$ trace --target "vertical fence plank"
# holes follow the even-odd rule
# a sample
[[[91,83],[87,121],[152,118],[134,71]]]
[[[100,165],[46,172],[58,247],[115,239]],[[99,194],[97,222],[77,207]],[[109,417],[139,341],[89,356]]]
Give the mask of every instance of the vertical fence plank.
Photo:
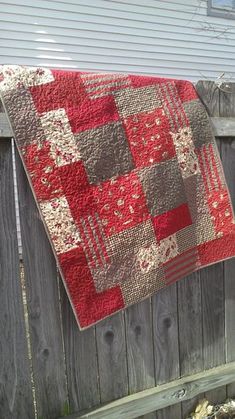
[[[79,329],[64,287],[62,282],[60,288],[61,296],[61,302],[62,320],[64,333],[65,356],[67,369],[68,391],[70,408],[71,412],[87,409],[97,405],[100,403],[100,399],[98,383],[98,371],[96,347],[95,334],[95,327],[90,328],[81,332]]]
[[[180,376],[179,361],[178,329],[178,318],[177,295],[177,291],[176,284],[173,284],[157,293],[152,299],[153,305],[153,327],[154,345],[155,367],[155,374],[156,384],[160,384],[168,382]],[[179,402],[179,404],[157,411],[156,419],[172,419],[181,418],[181,407]]]
[[[229,260],[224,262],[225,290],[225,323],[226,345],[226,361],[228,362],[235,361],[235,258]],[[235,140],[228,140],[223,143],[222,154],[226,177],[231,195],[233,203],[233,207],[235,208]],[[235,397],[235,380],[234,383],[227,386],[227,393],[228,397]]]
[[[225,331],[224,327],[225,315],[224,290],[224,286],[223,263],[217,263],[216,265],[210,266],[201,270],[200,274],[201,278],[202,294],[203,338],[204,366],[205,369],[214,367],[225,362]],[[213,82],[208,82],[206,81],[197,83],[197,90],[203,102],[207,109],[209,116],[220,116],[220,110],[221,92],[217,85]],[[226,398],[226,388],[225,387],[206,393],[206,397],[212,402],[219,402]]]
[[[126,310],[126,328],[127,350],[128,368],[129,390],[130,394],[132,394],[146,388],[153,387],[155,384],[155,368],[153,348],[153,325],[156,321],[155,317],[153,324],[151,299],[150,298],[142,302],[131,307]],[[147,415],[141,416],[141,419],[149,419],[170,417],[170,411],[172,415],[172,418],[175,417],[175,412],[179,410],[172,406],[170,408],[164,409],[158,412],[152,412]]]
[[[138,417],[138,419],[156,419],[156,412],[152,412],[143,416]]]
[[[126,322],[127,355],[128,367],[129,390],[130,394],[135,393],[144,389],[155,386],[155,374],[154,367],[153,346],[152,323],[152,316],[150,299],[148,299],[127,309],[125,314]]]
[[[68,404],[64,356],[62,334],[60,318],[60,308],[57,277],[56,263],[42,222],[37,208],[28,182],[18,153],[16,153],[16,160],[17,176],[19,196],[19,204],[21,227],[26,289],[28,300],[28,315],[31,340],[32,362],[34,377],[38,415],[39,418],[48,419],[52,419],[62,415],[68,410]]]
[[[234,258],[224,262],[225,297],[225,324],[226,346],[226,362],[235,361],[235,321],[234,323],[235,315],[235,260]],[[221,150],[224,172],[231,196],[234,210],[235,208],[235,139],[224,139],[221,142]],[[220,104],[220,115],[227,117],[235,117],[235,83],[229,83],[230,88],[223,87],[222,85]],[[227,393],[228,397],[235,397],[235,382],[227,386]],[[234,136],[235,138],[235,131]]]
[[[218,263],[220,264],[213,265],[203,269],[202,293],[203,309],[203,321],[204,363],[204,368],[207,369],[225,363],[225,339],[224,320],[225,316],[224,309],[224,288],[223,263]],[[226,386],[206,393],[206,397],[212,402],[218,402],[223,401],[226,397]]]
[[[234,258],[224,262],[225,291],[225,325],[226,347],[226,361],[228,362],[235,361],[235,292],[235,260]],[[235,208],[235,181],[234,183],[235,175],[235,140],[228,140],[224,141],[222,149],[222,155],[224,166],[225,174],[233,203],[233,208]],[[235,397],[235,379],[234,383],[227,386],[227,393],[228,397]]]
[[[203,370],[202,331],[202,318],[201,293],[200,272],[196,272],[178,282],[178,302],[179,324],[179,336],[180,358],[180,368],[181,376],[186,376]],[[200,397],[198,396],[182,403],[182,418],[187,417],[195,408]]]
[[[120,312],[113,316],[98,323],[96,327],[96,333],[98,357],[101,402],[106,402],[120,398],[128,394],[128,381],[127,370],[126,345],[124,319],[124,313]]]
[[[19,257],[17,245],[16,223],[14,197],[13,175],[11,147],[11,141],[0,139],[0,313],[0,417],[6,419],[16,419],[21,418],[34,419],[34,410],[30,372],[23,307],[22,300],[22,291],[20,282],[19,263]]]

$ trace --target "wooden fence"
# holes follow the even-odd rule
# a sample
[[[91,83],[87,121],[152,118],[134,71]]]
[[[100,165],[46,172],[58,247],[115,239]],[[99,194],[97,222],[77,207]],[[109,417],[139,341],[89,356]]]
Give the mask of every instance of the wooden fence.
[[[0,240],[0,419],[52,419],[64,416],[68,418],[113,418],[178,419],[185,418],[204,394],[212,401],[219,402],[230,396],[235,396],[235,321],[235,259],[214,265],[195,273],[163,290],[149,299],[111,317],[83,332],[79,331],[61,281],[58,275],[55,261],[19,157],[16,152],[16,163],[23,256],[19,257],[17,240],[11,141],[7,138],[10,134],[3,113],[0,117]],[[232,84],[219,88],[214,82],[198,82],[197,89],[211,116],[216,135],[220,136],[219,147],[230,192],[235,204],[235,140],[229,137],[235,136],[235,96]]]

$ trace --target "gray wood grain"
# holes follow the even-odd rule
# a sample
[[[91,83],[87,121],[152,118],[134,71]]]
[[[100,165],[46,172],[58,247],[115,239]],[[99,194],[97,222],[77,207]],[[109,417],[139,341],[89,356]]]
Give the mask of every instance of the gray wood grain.
[[[196,87],[197,92],[208,113],[209,117],[219,117],[220,115],[219,100],[220,102],[220,91],[217,85],[212,81],[205,81],[201,80],[197,82]]]
[[[19,270],[19,258],[17,245],[16,224],[13,184],[13,174],[11,148],[11,142],[7,140],[1,140],[0,143],[0,417],[5,419],[34,418],[34,411],[28,354],[24,316],[22,300],[22,293]]]
[[[201,278],[202,292],[203,329],[203,339],[204,345],[203,349],[204,365],[205,369],[221,364],[225,363],[225,341],[224,318],[225,314],[224,291],[224,286],[223,263],[218,263],[218,264],[202,269],[200,273]],[[206,107],[210,117],[215,117],[226,116],[221,114],[221,91],[214,82],[204,81],[200,81],[196,87],[202,101]],[[212,402],[222,400],[226,397],[226,389],[224,388],[206,394],[206,397]],[[219,152],[221,144],[219,143]]]
[[[48,239],[37,208],[18,153],[16,151],[16,163],[19,197],[19,204],[22,238],[22,244],[25,272],[25,280],[27,288],[29,317],[29,324],[31,340],[32,354],[32,361],[36,394],[38,416],[44,419],[50,419],[60,415],[68,410],[68,403],[64,356],[62,335],[60,317],[60,308],[56,264]]]
[[[124,318],[123,312],[121,312],[104,320],[97,324],[96,329],[97,352],[98,356],[99,377],[101,402],[103,403],[120,398],[128,394],[128,380],[127,369],[126,344]]]
[[[179,357],[178,332],[178,318],[177,295],[177,291],[176,284],[173,284],[157,293],[152,299],[153,305],[153,329],[154,345],[155,367],[155,372],[156,384],[160,384],[168,382],[180,376]],[[174,406],[174,408],[167,408],[157,413],[157,419],[173,419],[181,417],[181,406],[179,404]]]
[[[234,278],[235,270],[235,258],[224,262],[225,297],[225,323],[226,345],[226,360],[230,361],[235,359],[235,316],[235,282]],[[234,180],[235,176],[235,133],[233,133],[234,138],[228,139],[221,146],[222,160],[226,179],[231,196],[234,210],[235,208],[235,184]],[[233,82],[231,91],[234,93],[230,94],[221,92],[220,109],[220,114],[229,118],[234,118],[235,114],[235,96],[234,89],[235,85]],[[227,387],[227,395],[230,397],[235,397],[235,379],[234,382]]]
[[[224,322],[225,318],[224,303],[224,287],[223,264],[219,263],[203,269],[202,284],[202,294],[203,316],[203,339],[204,345],[203,349],[204,357],[204,368],[207,369],[225,363],[225,335]],[[225,400],[226,396],[226,388],[222,388],[212,393],[206,393],[206,397],[212,402]]]
[[[225,346],[227,362],[228,361],[235,359],[235,329],[234,327],[235,311],[234,303],[235,299],[235,283],[234,279],[235,267],[235,263],[234,258],[224,262],[224,276],[225,298],[225,324],[226,348]],[[235,210],[235,189],[234,185],[235,167],[234,159],[235,157],[235,144],[234,139],[228,139],[223,144],[222,140],[220,146],[223,166],[226,179],[233,203],[233,207]],[[220,92],[220,116],[224,117],[233,118],[235,117],[235,84],[231,82],[230,87],[231,94],[223,91]],[[235,379],[234,384],[228,385],[227,390],[228,396],[235,396]],[[235,138],[235,131],[233,134]]]
[[[145,415],[139,416],[138,419],[155,419],[156,417],[156,413],[154,412],[150,412],[152,413],[149,413]]]
[[[98,372],[97,357],[95,335],[95,328],[93,327],[83,331],[79,330],[78,326],[64,287],[61,280],[60,290],[61,296],[61,306],[65,353],[67,376],[70,411],[74,411],[92,408],[100,403],[100,398],[98,382]]]
[[[125,397],[121,400],[114,401],[98,408],[92,411],[68,416],[67,419],[127,419],[131,419],[155,410],[161,408],[179,403],[179,400],[186,400],[195,397],[199,394],[203,393],[206,389],[210,390],[219,387],[223,386],[232,381],[235,373],[235,363],[223,365],[205,372],[205,371],[161,385],[151,389],[144,390],[138,393]],[[175,415],[174,419],[185,419],[180,415]]]
[[[231,117],[211,117],[210,119],[213,130],[215,136],[222,138],[223,137],[230,137],[235,136],[235,118]],[[225,141],[225,138],[223,138],[223,141]]]
[[[148,299],[127,309],[125,313],[126,325],[127,354],[128,370],[129,391],[131,394],[147,388],[155,386],[155,371],[154,367],[153,344],[152,321],[152,312],[150,299]]]
[[[178,292],[178,305],[179,327],[179,341],[180,363],[180,368],[181,376],[186,376],[203,370],[203,352],[202,329],[202,316],[201,291],[200,272],[196,272],[177,282]],[[187,417],[195,408],[201,395],[182,403],[182,418]]]

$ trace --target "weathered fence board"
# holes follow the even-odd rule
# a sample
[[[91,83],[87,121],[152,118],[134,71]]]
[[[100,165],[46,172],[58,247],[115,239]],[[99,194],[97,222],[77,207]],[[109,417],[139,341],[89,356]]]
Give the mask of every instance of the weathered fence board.
[[[153,304],[153,333],[154,343],[155,365],[155,371],[156,383],[157,385],[165,383],[176,378],[180,377],[179,355],[178,334],[178,318],[177,295],[177,286],[175,284],[167,289],[163,289],[152,298]],[[173,407],[167,408],[157,413],[157,419],[173,419],[177,417],[181,417],[181,405],[176,405]]]
[[[203,352],[202,329],[202,320],[201,287],[200,272],[195,272],[178,283],[178,305],[179,327],[179,336],[180,370],[181,376],[186,376],[203,370]],[[182,403],[182,417],[185,417],[192,412],[200,396]]]
[[[202,314],[203,336],[203,352],[204,368],[206,369],[225,363],[225,342],[224,319],[224,312],[225,308],[224,297],[224,288],[223,263],[218,263],[218,264],[202,269],[200,273],[202,290]],[[214,82],[201,81],[197,83],[196,88],[205,106],[206,106],[209,117],[220,117],[221,96],[221,92],[219,88]],[[208,399],[212,402],[218,400],[226,398],[226,388],[222,388],[205,394]],[[218,141],[219,152],[221,149],[221,145]]]
[[[27,289],[27,300],[32,358],[33,373],[36,395],[36,399],[38,416],[44,419],[52,419],[62,414],[68,410],[68,401],[62,337],[56,263],[43,225],[41,220],[28,182],[20,159],[18,153],[16,153],[16,163],[19,197],[19,204],[21,227],[25,281]]]
[[[232,259],[224,262],[225,293],[225,326],[226,348],[226,362],[235,361],[235,260]],[[222,146],[222,157],[224,165],[225,173],[233,202],[234,207],[235,209],[235,153],[234,140],[229,140]],[[233,383],[227,386],[227,393],[228,397],[235,397],[235,378]]]
[[[218,137],[230,137],[234,136],[235,130],[235,118],[229,117],[225,117],[219,116],[221,117],[212,117],[210,118],[212,127],[215,135]]]
[[[124,313],[120,312],[113,316],[104,320],[96,325],[96,330],[97,348],[98,358],[100,390],[101,402],[103,403],[120,398],[128,394],[127,356],[126,351],[126,341],[124,319]]]
[[[235,373],[235,363],[233,363],[211,369],[207,375],[203,372],[198,373],[191,376],[182,378],[154,388],[145,390],[136,394],[125,397],[121,400],[117,400],[100,407],[90,412],[86,412],[69,416],[67,419],[128,419],[137,418],[139,414],[144,414],[156,409],[175,404],[179,402],[179,400],[186,400],[196,396],[202,393],[207,389],[212,389],[223,386],[232,380]],[[181,416],[175,416],[175,419],[181,418]]]
[[[98,371],[97,356],[95,334],[95,327],[85,330],[81,332],[78,327],[77,323],[65,290],[61,280],[60,288],[61,296],[61,305],[64,342],[68,386],[69,402],[71,412],[91,408],[99,404],[100,402],[99,386],[98,381]]]
[[[127,354],[128,371],[129,393],[131,394],[147,388],[155,386],[154,361],[153,348],[152,318],[151,301],[152,300],[148,299],[127,309],[125,314],[126,326]]]
[[[227,362],[235,360],[235,260],[233,259],[224,262],[225,299],[225,330],[226,344],[225,348],[226,352],[226,358]],[[235,140],[229,139],[222,144],[221,141],[221,153],[224,170],[233,203],[233,207],[235,210]],[[235,117],[235,84],[231,82],[229,91],[234,93],[226,93],[226,90],[221,92],[220,103],[220,115],[226,117],[232,118]],[[229,385],[227,388],[227,396],[235,396],[235,378],[234,383]],[[235,129],[234,131],[234,138],[235,136]]]
[[[20,283],[19,260],[17,241],[15,212],[14,199],[13,172],[12,163],[11,142],[3,139],[0,143],[0,236],[1,240],[0,247],[0,417],[5,419],[34,418],[34,411],[30,372],[23,307],[22,294]]]

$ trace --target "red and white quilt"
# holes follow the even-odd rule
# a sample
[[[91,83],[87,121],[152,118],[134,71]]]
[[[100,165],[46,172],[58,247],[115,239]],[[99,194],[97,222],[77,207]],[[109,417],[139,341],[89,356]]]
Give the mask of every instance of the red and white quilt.
[[[160,289],[205,266],[235,256],[235,227],[232,207],[221,164],[207,114],[192,84],[186,81],[118,74],[97,74],[3,65],[0,69],[0,93],[43,220],[47,230],[79,327],[83,329],[118,311],[151,295]]]

